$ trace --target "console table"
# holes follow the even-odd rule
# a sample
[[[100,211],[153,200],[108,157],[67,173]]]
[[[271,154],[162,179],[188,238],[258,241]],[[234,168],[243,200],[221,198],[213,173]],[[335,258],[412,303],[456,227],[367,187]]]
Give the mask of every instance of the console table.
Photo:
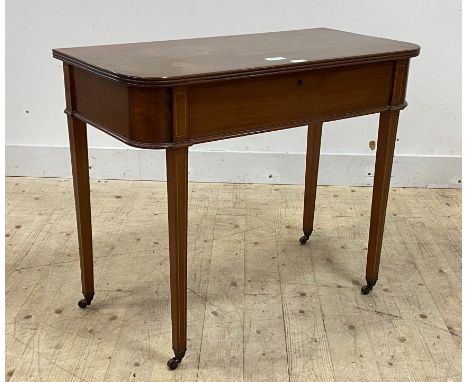
[[[141,148],[166,150],[172,335],[174,357],[168,361],[168,367],[175,370],[186,353],[187,333],[187,220],[188,148],[193,144],[294,127],[308,125],[303,223],[303,234],[299,242],[304,245],[312,234],[322,128],[323,122],[380,112],[367,260],[366,283],[361,290],[363,294],[369,293],[377,282],[387,202],[399,114],[406,105],[405,96],[410,57],[419,55],[419,45],[322,28],[314,29],[232,36],[59,49],[53,50],[53,56],[63,62],[66,102],[77,221],[83,299],[78,304],[82,309],[91,304],[94,294],[93,260],[87,137],[86,125],[91,125],[129,145]]]

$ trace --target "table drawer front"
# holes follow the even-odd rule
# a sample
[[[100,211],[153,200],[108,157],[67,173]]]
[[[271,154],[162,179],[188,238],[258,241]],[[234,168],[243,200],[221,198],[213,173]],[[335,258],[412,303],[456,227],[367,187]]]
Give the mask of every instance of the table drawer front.
[[[310,120],[331,117],[344,117],[348,113],[354,113],[389,106],[392,89],[394,62],[384,62],[344,68],[335,68],[267,77],[191,86],[187,89],[188,105],[188,134],[190,139],[198,139],[218,135],[236,135],[277,126],[289,126]]]

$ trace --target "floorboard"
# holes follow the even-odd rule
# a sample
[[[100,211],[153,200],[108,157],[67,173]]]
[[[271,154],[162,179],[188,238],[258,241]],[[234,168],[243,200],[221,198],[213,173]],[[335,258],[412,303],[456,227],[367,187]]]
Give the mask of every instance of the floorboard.
[[[418,381],[461,381],[461,190],[391,188],[379,281],[370,295],[362,296],[359,291],[364,279],[371,194],[371,188],[343,187],[318,187],[315,230],[305,247],[297,243],[302,231],[303,187],[284,185],[218,184],[189,183],[188,276],[189,349],[181,366],[172,373],[164,366],[171,353],[166,187],[163,182],[91,181],[96,294],[92,304],[84,311],[77,307],[81,289],[72,185],[69,179],[6,178],[6,381],[12,381]]]

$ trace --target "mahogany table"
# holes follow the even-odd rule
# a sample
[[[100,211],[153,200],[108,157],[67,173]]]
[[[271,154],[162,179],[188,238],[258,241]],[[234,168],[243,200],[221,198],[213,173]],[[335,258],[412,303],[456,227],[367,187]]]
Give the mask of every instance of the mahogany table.
[[[377,282],[388,194],[399,113],[406,106],[405,95],[410,58],[419,55],[419,46],[409,43],[320,28],[293,31],[207,38],[59,49],[53,50],[53,56],[63,62],[66,100],[77,222],[83,299],[77,304],[83,309],[92,302],[94,291],[91,217],[86,124],[91,125],[132,146],[141,148],[166,150],[172,335],[174,357],[168,361],[169,369],[176,369],[186,352],[187,300],[187,219],[188,149],[192,144],[300,126],[308,124],[303,227],[300,243],[304,245],[312,234],[322,127],[323,122],[375,113],[380,114],[366,271],[366,285],[362,287],[362,294],[368,294]]]

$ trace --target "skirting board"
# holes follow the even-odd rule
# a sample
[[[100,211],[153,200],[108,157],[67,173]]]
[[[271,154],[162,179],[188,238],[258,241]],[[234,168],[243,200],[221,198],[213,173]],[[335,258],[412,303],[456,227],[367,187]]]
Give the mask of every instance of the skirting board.
[[[226,151],[201,151],[191,150],[189,156],[189,181],[200,182],[298,184],[304,183],[305,154],[297,153],[281,153]],[[146,150],[126,148],[89,148],[90,176],[95,179],[156,180],[160,181],[165,180],[165,152],[160,150]],[[415,156],[397,155],[394,159],[391,186],[398,187],[460,188],[461,184],[462,163],[461,156]],[[6,145],[6,176],[55,177],[71,177],[69,147],[62,147]],[[373,179],[375,156],[360,154],[333,154],[323,153],[320,158],[319,181],[320,185],[367,186],[372,185]]]

